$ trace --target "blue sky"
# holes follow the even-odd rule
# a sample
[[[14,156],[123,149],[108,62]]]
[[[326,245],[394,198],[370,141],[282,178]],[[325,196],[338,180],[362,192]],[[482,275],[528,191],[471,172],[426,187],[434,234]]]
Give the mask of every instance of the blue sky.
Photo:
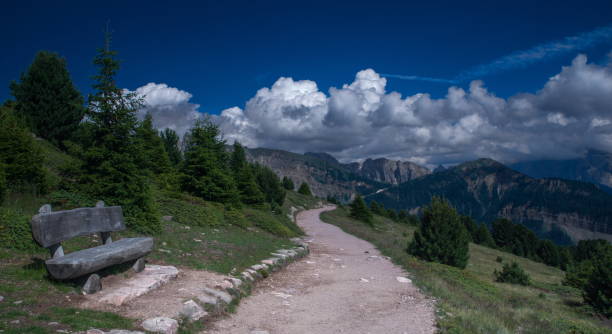
[[[157,119],[157,125],[184,131],[202,112],[216,115],[227,138],[239,140],[248,145],[273,147],[298,151],[327,151],[346,161],[381,156],[406,159],[425,164],[452,163],[485,156],[508,162],[541,158],[565,158],[578,156],[592,148],[611,150],[612,144],[612,57],[612,1],[419,1],[372,1],[175,1],[171,2],[107,1],[103,3],[80,1],[23,1],[4,4],[0,16],[1,40],[4,47],[0,63],[0,101],[10,98],[9,84],[25,70],[38,50],[52,50],[66,58],[74,82],[85,95],[90,91],[94,55],[102,40],[107,20],[114,32],[113,47],[123,62],[118,79],[118,86],[149,93],[149,110]]]
[[[214,113],[235,105],[240,106],[262,86],[269,86],[280,76],[314,80],[323,91],[351,80],[357,71],[370,67],[378,72],[446,78],[453,77],[470,68],[536,45],[586,32],[612,23],[612,2],[608,1],[514,1],[501,5],[491,1],[471,2],[343,1],[310,1],[306,2],[272,1],[230,1],[164,2],[108,1],[104,9],[99,3],[80,1],[17,1],[5,4],[1,20],[2,44],[7,48],[0,59],[0,99],[9,98],[8,83],[16,78],[28,66],[37,50],[53,50],[66,57],[73,79],[82,91],[88,92],[94,70],[91,63],[96,47],[100,46],[105,22],[109,20],[115,33],[113,46],[123,61],[119,84],[132,90],[149,82],[161,82],[190,92],[203,111]],[[490,89],[501,97],[525,91],[534,91],[574,57],[574,53],[564,55],[520,69],[482,77]],[[407,95],[425,91],[440,96],[446,93],[449,84],[391,79],[386,88]],[[612,47],[612,40],[584,50],[592,61],[603,61]]]

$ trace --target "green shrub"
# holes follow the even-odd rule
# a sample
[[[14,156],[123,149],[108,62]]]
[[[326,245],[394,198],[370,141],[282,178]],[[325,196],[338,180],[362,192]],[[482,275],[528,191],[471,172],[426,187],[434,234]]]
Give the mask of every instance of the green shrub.
[[[282,180],[282,185],[284,189],[292,191],[295,189],[295,186],[291,178],[284,176]]]
[[[494,271],[495,279],[498,282],[516,284],[525,285],[529,285],[530,280],[529,276],[516,262],[512,262],[512,264],[504,264],[501,272],[496,270]]]
[[[32,237],[30,223],[29,225],[30,217],[13,210],[12,209],[0,208],[0,247],[22,250],[36,250],[41,248],[35,243]]]
[[[600,258],[601,259],[596,260],[591,274],[583,289],[583,294],[585,301],[603,315],[609,318],[612,316],[612,257],[609,253]]]
[[[462,269],[466,267],[469,257],[469,235],[456,210],[452,207],[448,201],[434,196],[430,205],[424,209],[423,217],[419,229],[414,233],[414,238],[408,247],[408,252],[413,255],[427,261],[440,263],[457,267]]]
[[[503,262],[503,258],[501,256],[497,256],[496,261],[496,262],[501,263]]]
[[[585,286],[590,277],[593,272],[594,268],[593,261],[587,260],[577,263],[568,268],[566,272],[565,277],[562,283],[565,285],[570,286],[581,289]]]
[[[312,196],[312,194],[309,185],[305,182],[303,182],[300,186],[298,190],[298,194],[299,193],[306,196]]]

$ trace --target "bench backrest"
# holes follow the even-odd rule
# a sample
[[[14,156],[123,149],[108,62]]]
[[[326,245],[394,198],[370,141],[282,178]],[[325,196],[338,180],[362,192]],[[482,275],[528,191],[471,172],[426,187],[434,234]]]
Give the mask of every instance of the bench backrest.
[[[78,236],[88,235],[101,232],[113,232],[125,229],[124,219],[121,207],[119,206],[103,207],[103,204],[90,208],[79,208],[70,210],[51,212],[50,206],[46,205],[41,208],[40,213],[34,216],[31,221],[32,234],[35,240],[43,247],[49,247]]]

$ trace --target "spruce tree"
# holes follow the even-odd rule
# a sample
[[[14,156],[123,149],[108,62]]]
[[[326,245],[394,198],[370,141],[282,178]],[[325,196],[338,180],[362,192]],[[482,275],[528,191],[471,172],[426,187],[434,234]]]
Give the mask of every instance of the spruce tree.
[[[169,128],[167,128],[160,132],[160,136],[164,144],[164,146],[170,160],[171,164],[175,167],[179,166],[182,160],[182,154],[180,150],[179,143],[179,137],[175,131]]]
[[[466,267],[469,257],[469,239],[468,234],[456,210],[451,206],[449,202],[438,197],[434,197],[430,205],[424,209],[422,220],[419,229],[415,232],[414,237],[408,248],[408,252],[424,260],[445,264],[457,267],[462,269]]]
[[[286,195],[285,191],[281,184],[281,181],[277,175],[274,171],[267,167],[258,164],[253,167],[257,183],[265,197],[267,202],[273,204],[273,206],[282,206]]]
[[[230,165],[239,194],[241,201],[246,204],[253,205],[264,203],[265,200],[264,195],[257,184],[251,165],[247,162],[244,147],[238,142],[234,142],[233,150],[231,156]]]
[[[143,121],[136,127],[135,138],[135,143],[138,147],[138,151],[139,153],[137,161],[138,166],[140,169],[156,175],[169,172],[170,168],[170,161],[166,152],[164,143],[157,131],[154,129],[152,115],[148,112]]]
[[[116,86],[115,77],[119,68],[119,63],[115,58],[116,52],[110,50],[110,33],[105,35],[105,47],[100,49],[93,62],[99,69],[99,73],[94,78],[95,82],[93,86],[95,92],[89,96],[88,109],[88,116],[93,140],[85,150],[83,157],[84,163],[80,182],[85,190],[91,197],[104,200],[108,205],[122,205],[126,217],[126,221],[129,227],[144,233],[156,233],[160,231],[161,226],[153,205],[152,195],[145,174],[137,165],[137,158],[139,154],[139,148],[134,135],[137,127],[136,113],[138,109],[142,107],[142,101],[133,93],[126,94],[122,89]]]
[[[478,227],[473,238],[473,241],[478,244],[488,247],[493,248],[495,248],[495,242],[492,237],[489,231],[489,230],[485,224],[481,223]]]
[[[57,146],[62,146],[64,141],[70,139],[78,127],[84,115],[83,99],[80,93],[73,84],[68,73],[65,60],[56,54],[42,50],[37,55],[27,71],[21,75],[20,82],[13,82],[10,87],[12,94],[16,100],[16,110],[19,115],[24,117],[27,123],[35,134],[50,141]]]
[[[364,201],[361,195],[357,194],[357,195],[353,201],[350,205],[350,216],[355,219],[365,222],[372,225],[372,213]]]
[[[478,229],[478,227],[475,221],[469,216],[464,216],[462,215],[460,219],[464,225],[469,235],[471,241],[475,242],[476,236]]]
[[[5,198],[7,192],[6,185],[6,179],[4,163],[0,162],[0,205],[2,204]]]
[[[11,189],[18,191],[32,191],[35,193],[45,193],[49,190],[46,175],[43,166],[44,158],[36,142],[29,131],[23,123],[16,115],[11,105],[0,106],[0,165],[3,165],[4,183],[5,192]]]
[[[294,181],[293,183],[292,179],[286,176],[284,176],[282,180],[282,183],[283,187],[287,190],[293,191],[295,188]]]
[[[300,186],[298,190],[298,194],[299,193],[306,196],[312,196],[312,194],[309,185],[305,182],[303,182]]]
[[[593,270],[585,284],[583,290],[583,296],[585,301],[601,314],[608,318],[612,318],[612,254],[601,254],[599,258],[595,260]]]
[[[549,240],[541,240],[538,245],[537,249],[537,253],[542,262],[550,266],[555,266],[555,267],[560,265],[560,257],[559,252],[556,245],[555,245]]]
[[[239,196],[234,180],[229,170],[229,158],[225,148],[225,141],[220,139],[220,131],[217,125],[213,123],[210,119],[196,121],[195,125],[190,130],[185,140],[185,144],[184,161],[182,169],[182,175],[181,185],[183,190],[209,201],[219,202],[238,207],[240,203]]]

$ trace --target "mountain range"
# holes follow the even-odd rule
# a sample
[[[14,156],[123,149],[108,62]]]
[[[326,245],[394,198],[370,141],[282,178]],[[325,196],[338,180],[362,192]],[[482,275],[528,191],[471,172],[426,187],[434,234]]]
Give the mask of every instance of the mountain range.
[[[516,163],[508,166],[518,171],[535,178],[549,178],[551,177],[588,182],[600,185],[602,189],[607,192],[612,193],[612,154],[602,151],[590,150],[581,158],[566,160],[540,160]]]
[[[598,151],[591,151],[580,159],[556,161],[532,161],[507,166],[490,159],[481,159],[446,168],[436,168],[435,172],[411,162],[379,158],[350,163],[341,163],[328,153],[311,153],[300,154],[279,150],[259,148],[247,150],[247,156],[250,161],[268,166],[281,176],[289,176],[298,185],[306,181],[315,195],[322,197],[332,196],[346,203],[359,193],[368,201],[375,200],[390,208],[416,213],[435,196],[442,196],[448,199],[460,213],[471,216],[477,220],[488,223],[499,217],[504,217],[525,225],[542,237],[548,238],[562,244],[574,243],[578,240],[600,238],[612,241],[612,195],[607,192],[612,184],[612,154]]]

